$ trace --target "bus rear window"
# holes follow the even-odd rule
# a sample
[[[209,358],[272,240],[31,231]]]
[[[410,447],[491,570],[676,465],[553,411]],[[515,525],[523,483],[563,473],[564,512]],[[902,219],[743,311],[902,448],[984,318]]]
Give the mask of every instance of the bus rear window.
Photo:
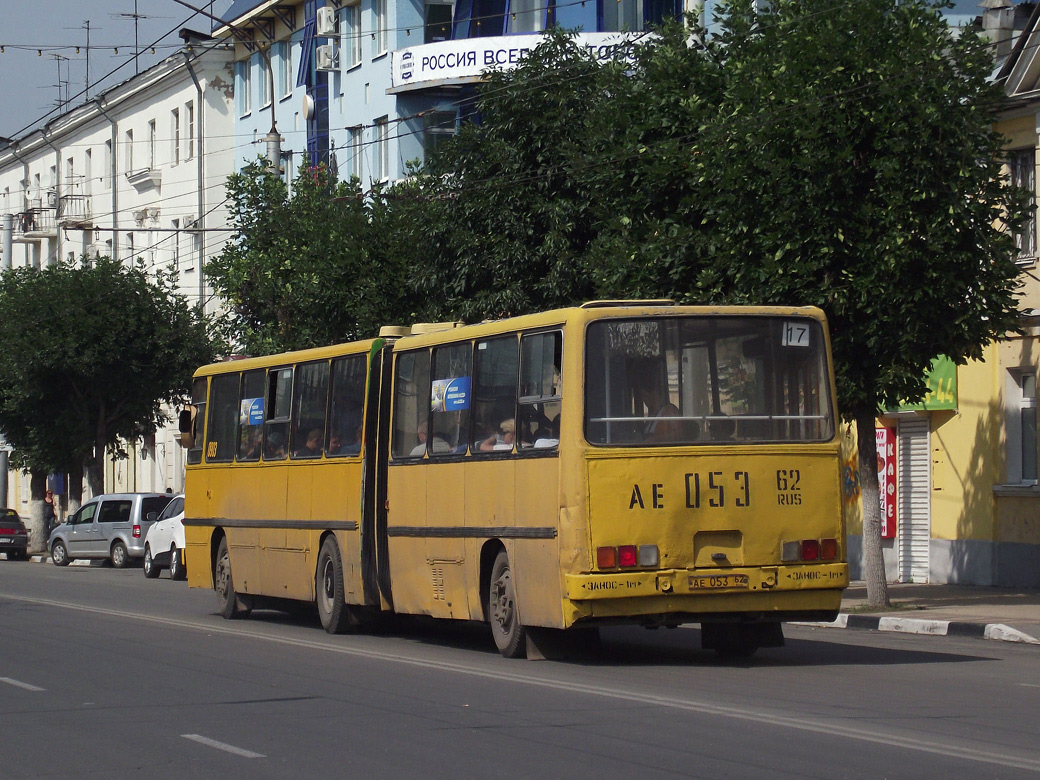
[[[659,446],[703,443],[750,442],[823,441],[831,439],[835,431],[823,331],[818,321],[797,317],[714,317],[602,320],[590,324],[587,335],[585,397],[585,435],[592,445]]]

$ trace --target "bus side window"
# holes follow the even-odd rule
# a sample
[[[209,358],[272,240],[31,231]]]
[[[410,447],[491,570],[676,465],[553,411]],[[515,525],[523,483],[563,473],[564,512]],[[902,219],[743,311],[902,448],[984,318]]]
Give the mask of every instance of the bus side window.
[[[467,445],[471,396],[471,367],[472,349],[470,341],[434,349],[431,390],[429,451],[431,455],[465,453]]]
[[[471,438],[472,453],[487,452],[503,453],[512,451],[516,427],[516,399],[519,358],[518,341],[515,335],[477,342],[474,371],[473,403],[473,432]]]
[[[239,401],[239,386],[240,374],[236,372],[212,377],[210,392],[209,415],[206,433],[205,456],[207,462],[228,462],[232,460],[235,448]]]
[[[281,460],[286,457],[287,451],[290,421],[291,396],[293,373],[292,367],[268,370],[268,392],[265,405],[265,424],[263,454],[264,460]]]
[[[329,365],[328,361],[318,361],[297,366],[293,394],[292,415],[294,430],[292,458],[316,458],[322,455],[325,432],[325,421],[328,393]]]
[[[562,355],[562,332],[551,332],[525,335],[521,341],[521,366],[518,420],[518,440],[521,449],[547,449],[557,447],[559,442],[559,418],[561,409]]]
[[[356,456],[361,455],[363,424],[364,400],[366,384],[367,362],[363,354],[332,360],[326,447],[325,454],[329,457]]]
[[[192,387],[192,405],[197,408],[193,421],[193,442],[186,455],[187,463],[193,465],[201,463],[203,447],[203,429],[206,417],[206,405],[207,382],[206,377],[201,377],[194,380]]]
[[[242,378],[239,408],[239,426],[237,460],[241,462],[259,461],[262,440],[264,413],[264,388],[266,372],[261,369],[245,372]]]
[[[392,457],[397,458],[421,458],[426,452],[430,404],[430,354],[428,350],[418,350],[398,355],[395,366],[395,386],[394,395]]]

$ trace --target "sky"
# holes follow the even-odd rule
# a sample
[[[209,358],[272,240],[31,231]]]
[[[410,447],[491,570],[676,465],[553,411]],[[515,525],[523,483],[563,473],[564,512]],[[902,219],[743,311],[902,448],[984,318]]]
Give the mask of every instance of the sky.
[[[0,129],[0,137],[19,137],[57,111],[60,100],[69,109],[85,101],[84,89],[92,96],[101,88],[113,86],[134,75],[135,12],[137,18],[137,37],[142,53],[136,65],[142,70],[175,51],[181,42],[176,32],[184,26],[207,33],[210,21],[172,0],[0,0]],[[231,0],[187,0],[192,6],[208,9],[218,16],[231,6]],[[978,0],[957,0],[954,13],[979,14]],[[87,21],[90,29],[89,86],[87,80]]]
[[[87,21],[89,25],[90,50],[89,65],[89,96],[134,76],[135,12],[137,16],[137,39],[142,52],[136,65],[142,70],[175,52],[181,42],[176,32],[183,27],[208,33],[211,21],[172,0],[0,0],[0,129],[0,137],[20,137],[46,117],[56,115],[60,98],[71,108],[84,102],[87,87]],[[230,6],[232,0],[186,0],[192,5],[219,15]]]

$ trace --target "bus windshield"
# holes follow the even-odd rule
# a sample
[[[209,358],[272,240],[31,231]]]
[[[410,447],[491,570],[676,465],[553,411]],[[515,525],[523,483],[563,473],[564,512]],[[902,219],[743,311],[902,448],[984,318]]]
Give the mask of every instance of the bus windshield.
[[[660,446],[705,443],[745,442],[802,442],[831,440],[835,430],[823,329],[816,320],[794,316],[716,316],[706,317],[660,317],[635,320],[606,320],[590,323],[587,332],[585,399],[585,437],[590,444],[602,446]]]

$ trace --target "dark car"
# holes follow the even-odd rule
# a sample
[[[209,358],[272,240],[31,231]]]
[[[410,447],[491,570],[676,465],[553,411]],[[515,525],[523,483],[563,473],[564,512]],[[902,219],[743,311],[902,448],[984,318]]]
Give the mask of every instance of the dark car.
[[[8,560],[27,560],[28,534],[25,526],[16,511],[8,508],[0,509],[0,552],[5,552]]]

